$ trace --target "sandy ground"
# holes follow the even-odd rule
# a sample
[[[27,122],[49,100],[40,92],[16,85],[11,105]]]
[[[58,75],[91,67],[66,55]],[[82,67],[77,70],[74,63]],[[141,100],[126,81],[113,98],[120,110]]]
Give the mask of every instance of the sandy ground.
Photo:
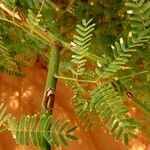
[[[9,75],[0,74],[0,98],[1,102],[4,102],[7,108],[7,112],[12,114],[19,119],[22,114],[29,114],[31,115],[37,113],[41,108],[41,101],[43,93],[46,77],[47,71],[36,64],[35,66],[26,69],[27,77],[23,79],[17,79],[13,77],[7,76]],[[74,123],[78,124],[79,128],[76,134],[79,136],[79,140],[76,142],[70,142],[69,148],[60,147],[59,150],[150,150],[150,148],[147,141],[144,143],[135,140],[131,141],[129,146],[124,146],[121,142],[115,143],[112,136],[111,136],[102,128],[97,129],[93,131],[88,132],[84,131],[75,115],[75,113],[71,106],[70,99],[72,94],[68,87],[65,86],[62,81],[58,81],[56,100],[55,109],[54,113],[55,117],[68,118]],[[0,134],[0,150],[35,150],[38,148],[28,147],[30,148],[24,147],[20,147],[16,145],[14,140],[9,132],[5,132]]]

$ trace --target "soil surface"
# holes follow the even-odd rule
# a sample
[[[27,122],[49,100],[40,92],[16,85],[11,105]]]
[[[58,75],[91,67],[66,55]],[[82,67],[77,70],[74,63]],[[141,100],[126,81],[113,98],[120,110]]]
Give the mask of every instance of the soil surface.
[[[0,74],[0,98],[1,102],[4,102],[7,108],[7,112],[13,114],[16,118],[20,118],[22,114],[28,114],[32,115],[40,111],[41,107],[41,102],[45,84],[47,72],[46,70],[38,65],[34,65],[33,67],[26,68],[27,77],[23,79],[18,79],[4,74]],[[80,123],[76,117],[75,113],[72,108],[70,100],[72,93],[69,88],[64,85],[62,81],[58,81],[55,109],[54,114],[55,118],[59,117],[63,119],[67,118],[71,120],[71,122],[75,123],[79,125],[79,129],[77,130],[76,135],[78,135],[79,139],[77,142],[70,142],[69,148],[61,147],[60,146],[59,150],[150,150],[150,146],[148,141],[143,136],[143,139],[139,141],[140,140],[134,140],[130,141],[129,147],[123,145],[121,142],[115,143],[112,135],[111,137],[103,127],[99,128],[92,131],[85,132]],[[0,150],[37,150],[37,148],[29,147],[23,147],[16,145],[14,140],[9,132],[5,132],[0,134]]]

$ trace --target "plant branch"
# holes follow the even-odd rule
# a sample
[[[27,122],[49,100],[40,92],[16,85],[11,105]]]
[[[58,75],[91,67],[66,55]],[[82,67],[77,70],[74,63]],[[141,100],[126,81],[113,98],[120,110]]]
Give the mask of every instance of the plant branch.
[[[146,113],[150,115],[150,109],[144,104],[133,95],[131,97],[132,101],[130,102],[136,103],[134,104],[140,107],[138,108],[140,108]],[[122,92],[120,93],[124,93],[129,91],[131,90],[127,90],[129,89],[122,83],[118,80],[118,82],[117,80],[115,86],[117,83],[118,87],[122,87],[121,88],[120,90],[120,88],[118,89]]]
[[[50,88],[54,89],[55,91],[57,80],[58,79],[54,76],[58,74],[59,65],[60,61],[60,51],[62,48],[61,44],[57,41],[58,42],[54,42],[54,44],[53,44],[51,49],[49,61],[48,68],[48,74],[47,78],[46,87],[45,91]]]
[[[66,80],[75,81],[76,83],[76,81],[80,82],[91,83],[96,83],[96,81],[92,80],[84,80],[80,79],[72,78],[61,76],[55,75],[56,78]]]
[[[56,41],[52,44],[51,49],[49,60],[48,67],[48,72],[46,84],[44,94],[43,102],[43,106],[46,112],[50,115],[52,115],[54,106],[56,89],[57,81],[57,77],[56,79],[55,75],[58,74],[59,65],[60,61],[60,50],[62,49],[62,45],[57,41]],[[51,148],[50,146],[45,139],[42,139],[43,144],[42,145],[41,150],[50,150]]]
[[[3,132],[7,130],[9,128],[6,127],[2,129],[1,128],[0,132]]]
[[[142,71],[138,73],[134,73],[126,76],[120,77],[119,80],[125,79],[128,78],[133,78],[137,76],[142,74],[149,73],[149,71],[147,70],[143,71]]]
[[[135,104],[136,105],[140,107],[144,112],[150,115],[150,109],[140,101],[136,98],[134,96],[132,99]]]

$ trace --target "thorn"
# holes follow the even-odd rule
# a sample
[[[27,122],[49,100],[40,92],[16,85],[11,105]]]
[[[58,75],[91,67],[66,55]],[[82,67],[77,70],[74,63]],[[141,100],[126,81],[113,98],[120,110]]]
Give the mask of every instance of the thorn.
[[[116,49],[115,48],[112,44],[111,47],[112,49]]]
[[[92,6],[95,4],[92,2],[89,4]]]
[[[19,16],[18,12],[12,13],[9,9],[8,10],[4,4],[0,3],[0,8],[6,12],[11,16],[17,19],[18,20],[22,21],[21,17]]]
[[[102,63],[101,65],[97,60],[97,65],[100,69],[102,67]]]
[[[123,44],[124,43],[123,38],[120,38],[120,43]]]
[[[114,78],[116,82],[117,81],[120,79],[117,77]]]
[[[127,14],[133,14],[133,10],[129,10],[128,9]]]
[[[132,37],[132,32],[131,30],[128,34],[129,37]]]

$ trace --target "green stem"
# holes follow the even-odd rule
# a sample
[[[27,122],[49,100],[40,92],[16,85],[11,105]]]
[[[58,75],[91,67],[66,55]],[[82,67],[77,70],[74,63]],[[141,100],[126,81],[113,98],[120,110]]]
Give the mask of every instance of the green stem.
[[[51,48],[50,56],[49,59],[48,68],[48,72],[46,84],[44,93],[43,104],[45,104],[45,99],[47,102],[47,100],[49,101],[50,99],[50,102],[46,103],[47,104],[42,106],[44,106],[44,108],[49,115],[52,115],[53,109],[55,98],[55,93],[57,82],[57,78],[54,76],[58,74],[59,65],[60,61],[60,51],[62,48],[61,44],[58,42],[54,42]],[[43,144],[42,143],[42,147],[40,147],[40,150],[50,150],[51,148],[51,147],[45,139],[41,139]],[[49,90],[50,89],[54,91],[54,94],[52,95],[47,95],[47,90]],[[50,107],[48,107],[46,106],[48,103]],[[52,96],[54,97],[51,97]]]
[[[150,115],[150,109],[144,104],[134,96],[130,99],[132,99],[133,103],[143,110],[144,112]],[[119,81],[116,81],[116,85],[117,84],[119,88],[122,88],[118,90],[122,91],[120,92],[123,93],[130,91],[129,89],[128,91],[128,89],[124,84]]]
[[[56,78],[64,80],[76,81],[80,82],[91,83],[96,83],[96,81],[92,80],[84,80],[80,79],[72,78],[61,76],[55,75]]]
[[[51,150],[51,146],[49,144],[45,139],[41,139],[42,143],[42,147],[41,145],[40,150]]]
[[[3,132],[7,130],[8,128],[7,127],[2,129],[1,128],[0,132]]]
[[[150,115],[150,109],[147,107],[141,102],[136,98],[134,98],[132,99],[135,104],[139,107],[146,113]]]
[[[45,91],[45,93],[47,89],[51,88],[55,90],[57,81],[57,78],[54,76],[58,74],[59,65],[60,61],[60,54],[61,46],[60,44],[55,42],[51,50],[51,51],[48,67],[48,75],[46,83]]]
[[[126,76],[120,77],[119,80],[125,79],[128,78],[133,78],[137,76],[142,74],[149,73],[149,71],[147,70],[143,71],[142,71],[138,73],[134,73]]]
[[[103,57],[99,56],[89,52],[88,51],[86,57],[91,60],[97,63],[97,61],[98,61],[103,64],[105,60]]]

